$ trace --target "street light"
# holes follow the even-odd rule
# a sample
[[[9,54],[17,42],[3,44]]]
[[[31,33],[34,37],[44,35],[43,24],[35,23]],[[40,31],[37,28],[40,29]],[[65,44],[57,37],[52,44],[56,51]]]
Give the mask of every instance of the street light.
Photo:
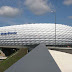
[[[55,14],[55,47],[56,45],[56,11],[50,11]]]

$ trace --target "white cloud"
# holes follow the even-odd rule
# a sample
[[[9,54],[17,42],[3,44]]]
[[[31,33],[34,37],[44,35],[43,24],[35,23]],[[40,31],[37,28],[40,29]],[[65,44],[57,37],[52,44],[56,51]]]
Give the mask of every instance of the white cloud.
[[[0,16],[8,17],[12,17],[17,16],[20,12],[21,11],[17,8],[15,8],[8,6],[3,6],[1,7],[0,8]]]
[[[68,5],[72,5],[72,0],[64,0],[63,4]]]
[[[67,17],[71,19],[72,19],[72,16]]]
[[[25,0],[25,3],[24,3],[31,11],[37,15],[39,15],[43,14],[47,12],[50,12],[51,11],[51,7],[52,7],[51,3],[47,3],[48,0]]]

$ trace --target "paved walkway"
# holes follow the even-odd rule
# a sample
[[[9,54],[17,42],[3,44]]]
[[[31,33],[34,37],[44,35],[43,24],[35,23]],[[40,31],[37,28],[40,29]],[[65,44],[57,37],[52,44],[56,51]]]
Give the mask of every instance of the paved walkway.
[[[7,57],[0,56],[0,60],[6,59]]]
[[[70,54],[62,52],[51,50],[49,50],[49,51],[58,65],[62,72],[72,72],[72,54]]]
[[[5,56],[5,55],[0,49],[0,56],[6,57]]]

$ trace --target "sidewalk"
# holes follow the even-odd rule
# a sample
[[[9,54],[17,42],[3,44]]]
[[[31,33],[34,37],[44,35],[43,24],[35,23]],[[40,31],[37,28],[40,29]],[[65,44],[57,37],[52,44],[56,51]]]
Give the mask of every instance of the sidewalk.
[[[5,55],[0,49],[0,56],[6,57],[5,56]]]
[[[72,54],[70,54],[62,52],[51,50],[49,50],[49,51],[56,62],[62,72],[72,72]]]

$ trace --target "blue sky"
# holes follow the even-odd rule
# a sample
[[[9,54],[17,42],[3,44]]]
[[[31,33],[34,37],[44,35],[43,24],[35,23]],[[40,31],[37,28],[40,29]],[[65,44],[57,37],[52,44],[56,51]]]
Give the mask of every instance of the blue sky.
[[[59,24],[63,24],[72,26],[72,0],[1,0],[0,3],[0,26],[4,26],[15,25],[29,23],[55,23],[55,10],[56,12],[56,23]]]

